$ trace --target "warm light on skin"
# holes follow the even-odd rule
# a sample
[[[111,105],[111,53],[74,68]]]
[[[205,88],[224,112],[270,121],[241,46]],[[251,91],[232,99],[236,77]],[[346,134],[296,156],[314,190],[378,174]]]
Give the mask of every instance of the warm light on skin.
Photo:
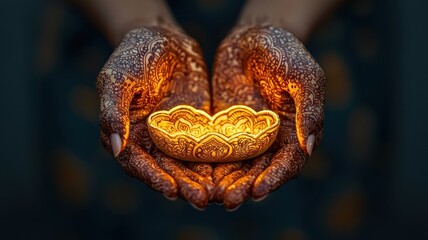
[[[175,158],[187,161],[200,162],[224,162],[239,161],[255,157],[265,152],[274,141],[278,132],[280,120],[277,114],[269,110],[265,110],[257,112],[247,106],[239,105],[233,106],[212,116],[201,110],[199,110],[187,105],[179,105],[168,111],[157,111],[150,115],[147,121],[149,132],[154,143],[165,153]]]

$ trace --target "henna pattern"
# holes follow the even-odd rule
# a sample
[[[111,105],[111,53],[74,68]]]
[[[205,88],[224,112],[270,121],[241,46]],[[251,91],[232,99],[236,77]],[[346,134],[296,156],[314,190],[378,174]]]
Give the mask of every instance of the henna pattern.
[[[180,196],[199,208],[204,208],[208,202],[209,194],[213,186],[212,177],[203,176],[193,170],[198,170],[197,166],[193,165],[191,170],[187,165],[169,157],[157,149],[151,140],[147,131],[146,119],[147,115],[155,110],[169,109],[178,104],[186,104],[205,111],[210,112],[210,104],[209,85],[206,67],[198,44],[183,33],[173,29],[161,27],[146,27],[132,30],[124,38],[122,42],[113,53],[101,71],[97,79],[97,87],[101,102],[101,110],[100,117],[102,142],[107,149],[111,150],[109,138],[113,133],[118,133],[122,142],[122,151],[117,158],[118,162],[129,175],[140,179],[154,189],[165,194],[169,198]]]
[[[325,77],[323,71],[311,56],[300,41],[285,29],[260,25],[248,25],[236,28],[221,44],[218,49],[214,65],[213,88],[213,111],[217,112],[232,105],[241,104],[249,106],[256,110],[269,109],[278,113],[281,119],[280,129],[275,143],[266,153],[252,162],[248,161],[240,168],[227,173],[227,168],[235,168],[226,164],[218,165],[213,172],[213,179],[221,179],[214,191],[216,201],[223,198],[226,209],[234,209],[251,196],[256,199],[260,199],[280,186],[286,181],[298,175],[308,156],[306,149],[306,141],[310,135],[316,135],[316,146],[321,138],[324,118],[323,113],[324,105]]]
[[[160,27],[149,27],[136,29],[128,33],[107,62],[97,79],[97,87],[101,101],[101,111],[100,116],[102,141],[105,147],[111,150],[109,138],[112,133],[118,133],[122,142],[122,151],[117,160],[127,173],[140,179],[153,188],[171,198],[181,196],[199,208],[204,208],[208,201],[224,202],[226,209],[234,209],[251,196],[258,199],[264,196],[298,174],[307,158],[306,143],[308,136],[316,135],[316,146],[322,134],[325,77],[322,70],[300,42],[290,33],[283,29],[268,26],[252,25],[238,28],[224,40],[218,50],[215,62],[213,81],[213,113],[218,112],[233,105],[246,105],[257,111],[268,109],[277,113],[280,117],[280,129],[275,142],[264,155],[239,163],[225,163],[215,165],[181,162],[166,155],[155,146],[148,133],[146,118],[151,112],[159,110],[168,110],[177,105],[189,105],[211,114],[209,88],[206,70],[200,50],[195,41],[179,31]],[[220,146],[216,142],[213,146]]]
[[[213,81],[213,87],[214,113],[233,105],[240,104],[249,106],[256,110],[271,109],[284,118],[296,120],[299,139],[305,139],[312,133],[318,134],[322,128],[323,118],[325,78],[323,71],[307,51],[301,42],[290,33],[283,29],[274,27],[253,25],[240,28],[223,41],[217,52]]]

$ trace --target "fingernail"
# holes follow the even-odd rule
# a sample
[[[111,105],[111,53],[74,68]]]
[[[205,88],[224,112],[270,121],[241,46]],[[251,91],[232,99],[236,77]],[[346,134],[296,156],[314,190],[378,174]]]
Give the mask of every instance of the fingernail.
[[[308,137],[306,146],[308,154],[310,155],[308,156],[311,156],[313,149],[315,141],[315,135],[311,134],[313,135],[311,135]]]
[[[120,137],[119,134],[115,133],[112,133],[110,137],[110,142],[112,149],[114,157],[117,157],[119,154],[121,150],[122,146],[122,142]]]
[[[175,196],[171,197],[165,194],[163,194],[164,197],[171,201],[173,201],[177,200],[177,196]]]
[[[237,205],[236,207],[232,208],[228,209],[230,208],[226,208],[226,211],[231,212],[233,212],[240,208],[242,204]]]
[[[205,209],[206,208],[201,208],[192,203],[189,202],[190,205],[194,208],[199,211],[204,211]]]
[[[265,194],[265,195],[258,198],[254,198],[253,196],[252,200],[255,202],[259,202],[265,199],[269,194]]]

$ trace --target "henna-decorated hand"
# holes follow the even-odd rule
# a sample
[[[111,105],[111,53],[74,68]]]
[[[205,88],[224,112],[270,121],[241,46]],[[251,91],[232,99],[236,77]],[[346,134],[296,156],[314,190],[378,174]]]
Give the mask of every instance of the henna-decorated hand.
[[[207,164],[189,164],[172,159],[158,150],[151,140],[147,130],[146,118],[152,111],[168,109],[180,104],[187,104],[210,113],[210,105],[209,84],[205,65],[198,44],[180,31],[167,28],[151,26],[135,29],[126,34],[123,40],[111,56],[100,73],[97,80],[97,87],[101,103],[100,115],[102,144],[111,151],[126,173],[141,180],[154,189],[162,193],[169,198],[182,197],[198,208],[204,208],[208,202],[209,195],[214,186],[211,177],[212,167]]]
[[[226,163],[217,165],[213,171],[213,178],[216,185],[213,196],[213,201],[224,202],[226,209],[234,209],[250,197],[260,200],[279,187],[285,182],[298,175],[314,147],[318,145],[322,135],[323,123],[325,77],[323,71],[311,56],[300,41],[285,29],[267,26],[253,25],[239,28],[232,32],[222,43],[218,49],[214,66],[213,87],[213,99],[214,111],[217,112],[232,105],[243,104],[251,107],[256,110],[269,109],[278,113],[281,119],[280,131],[274,145],[259,157],[240,163]]]

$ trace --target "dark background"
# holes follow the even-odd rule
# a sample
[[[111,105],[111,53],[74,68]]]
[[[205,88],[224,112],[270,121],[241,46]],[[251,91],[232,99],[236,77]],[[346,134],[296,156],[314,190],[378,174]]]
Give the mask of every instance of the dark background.
[[[99,239],[372,239],[427,238],[428,201],[427,112],[428,80],[427,73],[428,1],[372,0],[350,1],[328,18],[316,31],[307,46],[327,74],[325,137],[321,146],[306,165],[303,173],[298,179],[286,184],[259,204],[249,201],[234,213],[225,212],[222,206],[211,205],[203,212],[198,212],[181,200],[169,201],[140,182],[125,175],[113,159],[101,146],[99,138],[98,113],[98,100],[95,88],[95,77],[112,50],[100,32],[93,27],[82,13],[71,5],[60,1],[17,0],[1,2],[0,14],[1,32],[1,102],[0,235],[0,239]],[[200,42],[210,66],[218,42],[224,37],[236,18],[243,1],[183,1],[171,1],[173,11],[186,30]]]

